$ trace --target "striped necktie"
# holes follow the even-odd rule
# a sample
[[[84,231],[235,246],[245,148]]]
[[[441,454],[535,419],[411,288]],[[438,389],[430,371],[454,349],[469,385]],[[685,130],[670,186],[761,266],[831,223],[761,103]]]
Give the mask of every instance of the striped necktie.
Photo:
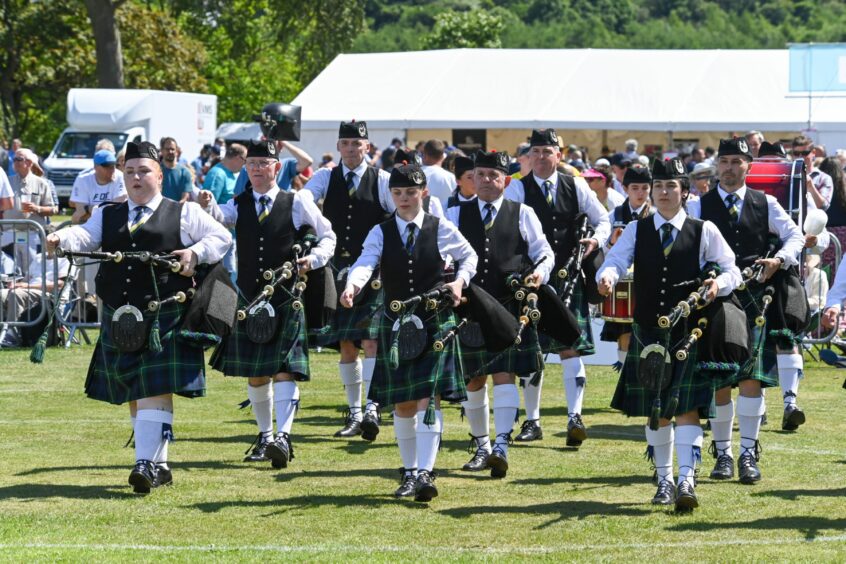
[[[663,253],[665,257],[669,256],[674,242],[673,233],[673,227],[671,223],[666,223],[661,226],[662,232],[661,242]]]
[[[135,208],[136,214],[129,226],[130,235],[133,235],[146,221],[148,217],[143,214],[148,208],[145,206],[139,206]]]
[[[261,207],[259,214],[258,219],[259,224],[263,223],[266,218],[267,218],[269,214],[269,210],[267,205],[270,201],[270,197],[264,195],[259,198],[259,202]]]
[[[408,254],[411,255],[415,244],[415,234],[414,236],[416,225],[413,223],[409,223],[407,226],[408,233],[405,245],[405,249]]]
[[[730,217],[730,221],[732,226],[736,226],[738,222],[739,218],[739,211],[737,205],[736,205],[739,200],[738,196],[735,194],[730,194],[726,196],[725,201]]]
[[[545,180],[542,185],[544,192],[545,197],[547,204],[551,207],[553,204],[553,198],[551,190],[552,184],[550,180]]]
[[[346,174],[346,184],[349,196],[352,197],[356,191],[356,187],[354,182],[355,174],[352,170]]]
[[[488,203],[484,206],[486,213],[483,219],[483,223],[486,231],[490,229],[493,225],[494,219],[493,217],[494,207],[492,203]]]

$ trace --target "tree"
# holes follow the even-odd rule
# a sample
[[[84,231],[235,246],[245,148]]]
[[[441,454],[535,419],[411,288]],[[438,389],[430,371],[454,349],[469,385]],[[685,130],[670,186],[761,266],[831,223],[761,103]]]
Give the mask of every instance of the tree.
[[[124,74],[121,36],[116,17],[116,11],[126,0],[85,0],[85,4],[92,27],[96,46],[96,71],[99,87],[104,88],[124,88]]]
[[[449,11],[438,15],[434,26],[430,34],[425,37],[422,42],[425,49],[476,48],[501,48],[501,34],[505,27],[502,18],[495,12],[472,11],[468,12],[457,12]]]

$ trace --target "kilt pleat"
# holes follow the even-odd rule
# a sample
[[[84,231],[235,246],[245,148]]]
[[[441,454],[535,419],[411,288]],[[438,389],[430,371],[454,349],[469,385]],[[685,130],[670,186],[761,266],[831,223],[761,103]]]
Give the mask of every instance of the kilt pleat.
[[[623,335],[632,332],[632,323],[624,323],[605,321],[600,335],[600,340],[606,342],[616,342]]]
[[[504,372],[526,377],[544,368],[543,356],[539,344],[538,332],[533,324],[529,324],[523,331],[521,335],[521,344],[511,347],[500,353],[490,353],[484,347],[480,348],[461,346],[461,358],[464,376],[468,380],[473,377]]]
[[[595,347],[591,323],[590,306],[584,294],[584,282],[580,279],[575,285],[571,298],[569,308],[575,316],[580,332],[580,336],[572,347],[567,347],[562,343],[542,333],[539,334],[539,343],[543,353],[556,353],[568,348],[574,350],[581,356],[588,356],[595,353]],[[562,282],[557,281],[561,279],[556,278],[555,286],[560,295],[562,288]]]
[[[162,351],[157,353],[145,348],[138,352],[130,353],[122,352],[113,344],[110,323],[114,309],[104,305],[102,328],[90,363],[85,385],[86,395],[91,398],[115,404],[166,394],[175,394],[191,398],[205,396],[205,375],[203,346],[178,336],[183,315],[188,307],[178,303],[171,303],[162,307],[159,313],[160,337]],[[145,320],[152,320],[156,314],[144,311]]]

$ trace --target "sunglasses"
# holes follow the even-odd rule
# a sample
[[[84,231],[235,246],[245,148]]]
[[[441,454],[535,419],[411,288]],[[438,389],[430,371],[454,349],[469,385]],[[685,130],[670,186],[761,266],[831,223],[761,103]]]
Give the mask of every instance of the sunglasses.
[[[24,162],[26,159],[23,157],[14,157],[13,160],[13,162]]]
[[[810,155],[813,151],[813,149],[809,149],[811,150],[806,150],[802,151],[794,150],[792,152],[794,156],[806,156]]]

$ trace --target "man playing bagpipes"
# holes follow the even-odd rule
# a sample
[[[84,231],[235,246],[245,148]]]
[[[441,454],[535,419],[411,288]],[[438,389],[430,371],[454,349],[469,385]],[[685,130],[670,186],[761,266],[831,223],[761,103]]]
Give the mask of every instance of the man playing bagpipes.
[[[744,272],[744,289],[735,292],[746,312],[749,327],[752,358],[740,373],[730,374],[716,384],[716,415],[710,422],[713,435],[712,453],[717,460],[710,478],[726,480],[734,478],[734,461],[731,448],[731,438],[735,411],[731,396],[731,387],[738,387],[737,414],[741,441],[738,468],[740,483],[753,485],[762,478],[757,464],[760,452],[759,437],[762,416],[766,411],[762,388],[779,386],[776,368],[793,379],[798,379],[802,366],[802,356],[796,347],[796,338],[805,328],[808,310],[807,301],[796,271],[797,259],[805,242],[801,231],[773,196],[748,188],[745,183],[752,156],[745,138],[721,140],[717,158],[719,185],[696,201],[688,202],[689,215],[714,222],[735,253],[737,266]],[[785,422],[804,423],[804,415],[794,404],[785,410]],[[799,287],[794,299],[787,300],[788,289],[798,283]]]
[[[104,302],[103,323],[84,387],[90,398],[115,404],[138,401],[134,424],[136,463],[128,480],[136,493],[147,493],[154,487],[170,483],[173,479],[167,463],[168,443],[172,438],[173,394],[191,398],[205,395],[204,346],[182,336],[180,328],[187,309],[183,303],[194,290],[192,277],[197,265],[219,262],[231,245],[231,235],[195,203],[179,203],[163,198],[161,192],[162,175],[157,147],[147,142],[127,144],[124,173],[129,201],[115,205],[95,208],[86,224],[58,231],[47,238],[48,248],[62,247],[70,257],[75,250],[108,259],[101,264],[96,280],[97,294]],[[102,246],[102,252],[90,253]]]
[[[606,244],[606,254],[617,241],[626,225],[633,221],[646,217],[654,213],[649,201],[652,180],[650,172],[647,168],[630,166],[626,169],[623,180],[623,186],[627,196],[625,201],[610,212],[608,217],[612,227],[612,232]],[[600,340],[608,342],[616,342],[618,347],[618,361],[620,368],[625,361],[628,349],[631,333],[631,323],[606,320],[601,331]]]
[[[690,342],[695,310],[721,296],[728,296],[740,281],[740,272],[734,264],[734,255],[714,224],[688,217],[682,207],[683,184],[689,182],[681,159],[675,158],[664,162],[655,160],[652,171],[652,199],[657,209],[654,215],[630,223],[609,252],[597,276],[598,290],[606,296],[633,264],[636,299],[632,340],[611,405],[630,416],[650,417],[650,424],[646,428],[647,440],[657,473],[658,487],[653,503],[666,505],[674,503],[679,510],[692,509],[698,506],[694,485],[695,466],[700,457],[703,434],[699,421],[700,415],[708,416],[713,402],[713,381],[696,370],[697,338]],[[678,489],[673,482],[672,450],[674,442],[679,466]],[[720,272],[702,276],[706,264],[717,264]],[[673,417],[676,423],[675,433],[671,424]]]
[[[298,381],[310,380],[306,318],[304,308],[304,293],[309,271],[324,267],[335,251],[335,233],[307,192],[282,192],[276,183],[280,163],[275,143],[269,140],[248,145],[246,168],[251,187],[232,200],[219,207],[214,203],[209,211],[213,217],[228,227],[234,227],[237,239],[243,242],[237,254],[241,318],[232,334],[220,344],[212,358],[212,366],[227,375],[248,378],[248,395],[259,430],[252,452],[246,456],[245,461],[271,461],[274,468],[285,468],[293,455],[290,434],[299,399]],[[213,199],[208,191],[200,193],[200,204],[207,208]],[[273,433],[273,409],[276,413],[277,433]]]
[[[414,496],[417,501],[428,501],[438,495],[433,472],[444,421],[439,407],[440,397],[461,402],[467,397],[459,360],[460,348],[455,336],[456,318],[451,308],[459,303],[463,289],[476,273],[477,257],[469,243],[450,222],[440,220],[422,211],[422,203],[426,177],[417,164],[395,166],[390,177],[391,193],[397,212],[395,216],[375,227],[368,234],[360,256],[353,266],[340,299],[342,307],[351,308],[355,296],[368,282],[376,266],[380,264],[386,307],[378,322],[378,358],[368,397],[382,405],[394,404],[394,426],[403,466],[400,486],[394,494],[399,497]],[[454,282],[444,284],[444,268],[448,257],[458,265]]]
[[[447,217],[470,242],[479,258],[479,268],[471,283],[480,287],[506,306],[516,319],[524,314],[523,309],[527,294],[547,282],[554,262],[553,254],[537,217],[530,207],[503,198],[510,157],[505,153],[479,151],[475,157],[474,181],[478,198],[472,202],[448,208]],[[467,400],[462,405],[470,426],[474,456],[463,468],[469,471],[480,471],[490,467],[492,477],[501,478],[506,476],[508,465],[507,453],[520,402],[515,376],[529,377],[544,368],[535,325],[523,328],[519,344],[499,353],[487,352],[480,327],[475,321],[463,332],[459,333],[462,343],[462,362],[467,383]],[[488,373],[493,379],[493,408],[496,436],[492,447],[489,436]],[[514,285],[509,284],[509,276],[516,276]],[[519,291],[523,299],[516,299],[514,291]]]
[[[581,357],[595,353],[584,277],[580,277],[581,265],[576,263],[575,256],[588,257],[605,243],[610,233],[607,211],[584,181],[558,172],[557,167],[561,160],[561,152],[557,136],[553,128],[532,131],[530,155],[533,173],[518,180],[512,180],[505,192],[505,198],[530,206],[540,220],[545,234],[555,254],[555,260],[552,277],[559,293],[575,315],[581,329],[581,338],[572,346],[557,342],[541,332],[540,339],[543,352],[558,352],[561,358],[563,382],[568,406],[567,447],[579,447],[586,438],[587,434],[581,415],[586,374]],[[541,373],[536,385],[527,385],[524,391],[527,419],[517,440],[534,440],[541,437],[539,411],[542,377]],[[587,219],[583,229],[578,228],[576,219],[583,214]]]
[[[346,285],[345,279],[351,266],[359,257],[365,237],[372,228],[387,219],[395,208],[388,188],[389,174],[368,165],[364,158],[370,147],[366,122],[341,122],[337,147],[341,154],[341,164],[334,169],[319,169],[305,186],[318,204],[321,199],[323,213],[330,222],[338,238],[336,249],[330,264],[339,294]],[[380,419],[377,405],[369,401],[362,411],[361,391],[363,382],[366,399],[376,361],[377,327],[371,321],[382,306],[382,292],[379,288],[377,277],[363,287],[352,308],[338,308],[325,331],[318,334],[317,345],[340,349],[339,372],[347,394],[348,409],[343,428],[335,433],[335,437],[353,437],[359,435],[370,442],[378,436]],[[359,357],[359,348],[364,350],[364,362]]]

